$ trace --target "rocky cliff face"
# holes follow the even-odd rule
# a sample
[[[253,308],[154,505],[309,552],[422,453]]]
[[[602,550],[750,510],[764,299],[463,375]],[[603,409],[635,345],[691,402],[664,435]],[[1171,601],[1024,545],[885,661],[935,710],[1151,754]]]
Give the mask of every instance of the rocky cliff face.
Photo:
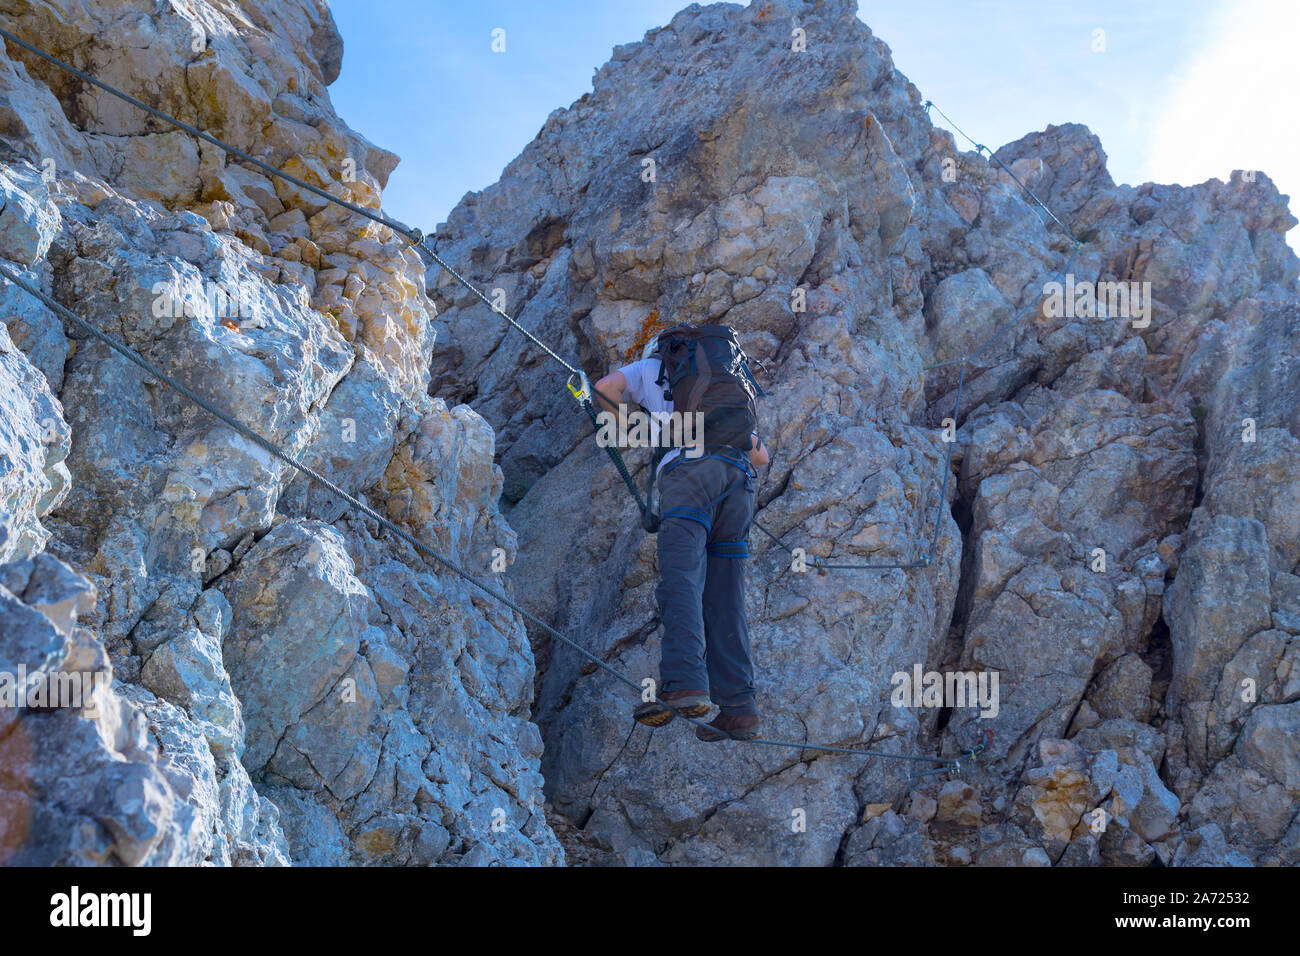
[[[542,813],[539,730],[530,720],[533,660],[521,623],[295,479],[291,471],[91,339],[71,332],[42,304],[6,283],[0,307],[0,670],[36,681],[82,678],[96,690],[80,707],[0,707],[0,862],[187,864],[560,863],[564,856]],[[515,547],[496,509],[502,483],[489,426],[472,409],[428,395],[432,313],[418,255],[388,230],[272,180],[12,46],[0,58],[0,256],[55,298],[461,561],[477,563],[484,547]],[[139,98],[343,198],[374,209],[397,158],[365,141],[333,113],[325,88],[338,74],[342,44],[324,2],[105,3],[0,3],[2,26]]]
[[[847,562],[908,562],[936,547],[926,569],[796,572],[787,553],[755,532],[747,593],[767,736],[905,753],[956,754],[991,727],[992,749],[960,772],[908,778],[908,763],[735,744],[704,746],[679,725],[655,732],[631,724],[626,690],[302,481],[13,287],[0,288],[0,672],[83,677],[96,691],[82,707],[0,707],[0,860],[35,863],[559,863],[972,864],[1295,864],[1300,853],[1300,667],[1300,387],[1296,258],[1282,240],[1295,218],[1263,172],[1190,187],[1115,185],[1096,136],[1073,124],[1030,135],[997,154],[1081,239],[1070,281],[1150,283],[1147,315],[1090,317],[1041,302],[1075,245],[1035,211],[1009,176],[938,128],[849,1],[694,6],[612,57],[583,99],[555,114],[494,187],[466,197],[437,234],[437,250],[537,334],[593,372],[627,361],[655,328],[678,321],[731,323],[763,369],[762,428],[775,457],[759,491],[760,520],[793,547]],[[505,581],[533,610],[636,679],[656,675],[655,550],[554,365],[390,232],[264,176],[11,48],[0,59],[0,256],[31,281],[476,572],[511,562]],[[0,3],[0,25],[143,99],[350,201],[374,208],[396,159],[350,130],[328,106],[343,47],[323,3],[186,3]],[[996,716],[967,707],[894,706],[895,674],[915,669],[999,676]],[[1025,306],[1030,312],[966,370],[946,497],[940,482],[959,369],[923,367],[963,356]]]
[[[439,251],[483,286],[503,290],[508,311],[594,372],[625,362],[654,328],[679,321],[730,323],[765,369],[762,420],[774,458],[759,495],[759,519],[793,546],[847,561],[909,562],[927,551],[939,508],[935,560],[924,570],[794,572],[789,555],[754,532],[748,595],[760,695],[770,737],[953,755],[993,728],[992,752],[962,773],[908,779],[908,764],[740,745],[701,746],[681,725],[657,732],[629,725],[627,692],[539,634],[539,710],[548,793],[576,860],[637,863],[1205,864],[1298,862],[1299,714],[1296,490],[1300,485],[1297,260],[1282,238],[1296,220],[1263,172],[1188,187],[1114,184],[1098,139],[1076,124],[1032,134],[996,154],[1083,240],[1069,282],[1132,282],[1150,309],[1098,317],[1040,302],[1075,247],[995,164],[956,146],[848,2],[757,2],[692,8],[613,55],[583,99],[555,113],[495,186],[467,196],[438,233]],[[468,400],[494,427],[521,558],[510,575],[533,609],[639,680],[657,673],[654,542],[640,531],[625,491],[548,362],[445,276],[429,273],[440,343],[432,358],[435,392]],[[999,675],[999,711],[892,706],[893,674],[914,669]],[[943,418],[952,413],[959,367],[923,372],[922,366],[962,357],[1025,306],[1031,311],[967,369],[948,501],[938,502]]]

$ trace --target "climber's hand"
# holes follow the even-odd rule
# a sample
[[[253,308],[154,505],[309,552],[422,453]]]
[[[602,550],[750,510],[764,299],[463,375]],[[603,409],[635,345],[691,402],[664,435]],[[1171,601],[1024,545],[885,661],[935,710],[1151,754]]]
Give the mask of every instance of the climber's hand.
[[[749,452],[749,459],[751,464],[756,470],[767,465],[770,461],[770,457],[765,445],[759,439],[756,433],[751,435],[751,448]]]

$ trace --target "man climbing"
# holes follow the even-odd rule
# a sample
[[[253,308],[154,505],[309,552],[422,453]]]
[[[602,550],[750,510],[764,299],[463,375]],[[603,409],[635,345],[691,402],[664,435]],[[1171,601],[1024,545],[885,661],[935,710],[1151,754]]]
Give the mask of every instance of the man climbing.
[[[650,438],[657,451],[651,467],[651,492],[657,483],[659,500],[658,556],[660,575],[656,596],[663,626],[659,690],[655,699],[635,708],[634,720],[655,727],[667,724],[677,712],[696,718],[706,715],[711,701],[720,707],[719,717],[695,732],[701,740],[752,739],[759,731],[744,601],[744,560],[748,555],[748,535],[753,517],[757,469],[768,464],[769,455],[757,432],[756,407],[757,388],[732,329],[726,326],[681,326],[663,332],[645,348],[642,358],[607,375],[595,384],[596,401],[606,410],[618,415],[618,406],[630,400],[651,413]],[[663,449],[655,417],[675,412],[702,415],[702,432],[684,448]]]

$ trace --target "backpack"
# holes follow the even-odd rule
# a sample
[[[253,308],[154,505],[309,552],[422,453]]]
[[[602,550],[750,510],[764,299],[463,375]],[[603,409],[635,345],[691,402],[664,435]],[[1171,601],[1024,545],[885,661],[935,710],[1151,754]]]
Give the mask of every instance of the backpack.
[[[753,377],[734,330],[726,325],[696,325],[682,324],[659,333],[654,350],[647,357],[660,358],[661,368],[656,384],[664,388],[664,398],[673,402],[674,412],[703,414],[703,435],[707,447],[732,447],[746,458],[752,446],[752,435],[757,432],[756,398],[765,395]],[[669,449],[661,446],[656,449],[648,472],[643,527],[651,534],[658,530],[660,519],[655,488],[658,464]]]
[[[753,377],[734,330],[726,325],[687,325],[675,326],[659,334],[653,357],[661,359],[661,370],[656,384],[664,387],[664,397],[673,401],[674,411],[685,414],[703,412],[703,435],[708,446],[729,446],[747,454],[751,447],[751,434],[757,431],[757,398],[763,394]]]

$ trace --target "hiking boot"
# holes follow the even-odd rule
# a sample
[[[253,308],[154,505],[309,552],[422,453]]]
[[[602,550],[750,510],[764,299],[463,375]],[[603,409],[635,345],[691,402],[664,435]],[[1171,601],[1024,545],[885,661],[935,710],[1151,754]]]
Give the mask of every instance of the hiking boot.
[[[756,738],[760,732],[760,721],[757,714],[730,715],[720,715],[706,727],[698,727],[695,732],[698,739],[708,742],[715,742],[728,739],[745,740]]]
[[[703,690],[677,690],[664,692],[654,701],[640,704],[633,712],[634,720],[647,726],[656,727],[664,726],[676,716],[675,712],[664,704],[670,704],[678,713],[695,718],[705,716],[711,707],[708,692]]]

